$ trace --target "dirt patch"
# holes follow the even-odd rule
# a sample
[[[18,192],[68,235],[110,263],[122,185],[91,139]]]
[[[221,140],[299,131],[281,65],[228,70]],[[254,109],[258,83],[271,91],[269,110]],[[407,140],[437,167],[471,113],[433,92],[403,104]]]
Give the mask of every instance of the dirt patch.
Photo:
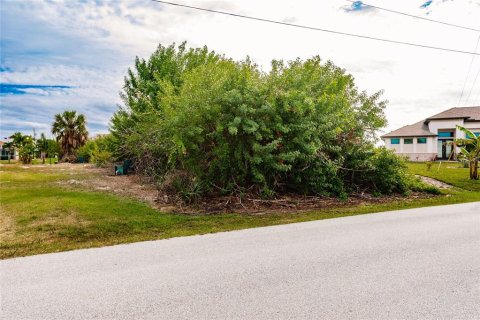
[[[423,182],[429,185],[431,185],[441,189],[449,189],[453,187],[453,186],[443,182],[429,177],[417,175],[418,178]]]
[[[90,187],[96,190],[111,192],[116,194],[135,198],[148,203],[154,206],[157,206],[159,197],[159,193],[155,185],[147,183],[137,175],[116,176],[112,175],[105,171],[104,174],[95,179],[88,181]]]
[[[146,202],[152,206],[158,208],[160,207],[158,200],[159,198],[159,193],[155,185],[147,182],[137,175],[131,174],[133,175],[117,176],[113,175],[113,169],[109,168],[97,168],[93,166],[85,165],[83,168],[84,172],[89,174],[87,179],[82,179],[81,175],[77,179],[73,178],[68,180],[57,182],[62,185],[78,186],[93,190],[107,192],[122,196],[133,198]]]

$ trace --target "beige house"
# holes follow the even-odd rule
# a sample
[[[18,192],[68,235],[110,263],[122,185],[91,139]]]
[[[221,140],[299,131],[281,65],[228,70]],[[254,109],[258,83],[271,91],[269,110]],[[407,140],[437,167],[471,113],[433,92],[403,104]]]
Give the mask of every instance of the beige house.
[[[18,159],[18,151],[15,149],[12,151],[5,149],[4,146],[5,142],[4,141],[0,141],[0,160],[7,160],[10,158],[11,160],[15,160]]]
[[[477,136],[480,135],[480,106],[475,107],[466,107],[452,108],[430,117],[414,124],[405,126],[386,134],[381,137],[384,142],[386,147],[394,150],[397,154],[407,156],[410,160],[415,161],[447,160],[449,159],[454,160],[455,156],[458,151],[451,143],[455,138],[464,138],[466,135],[455,126],[459,125],[465,127],[474,132]]]

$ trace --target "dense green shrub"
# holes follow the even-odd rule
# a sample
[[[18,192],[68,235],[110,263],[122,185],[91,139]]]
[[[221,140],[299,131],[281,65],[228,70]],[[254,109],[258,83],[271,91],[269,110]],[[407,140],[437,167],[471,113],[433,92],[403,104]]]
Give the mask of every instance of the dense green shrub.
[[[91,160],[97,167],[103,167],[108,165],[112,160],[112,154],[110,151],[106,150],[102,150],[97,148],[93,152]]]
[[[112,147],[111,139],[112,139],[110,135],[103,135],[91,140],[87,140],[85,144],[82,147],[78,148],[76,155],[78,159],[82,158],[85,162],[89,162],[94,163],[98,166],[104,166],[112,161]]]
[[[84,162],[90,162],[91,159],[93,155],[94,151],[97,147],[95,140],[87,140],[84,145],[78,148],[76,152],[77,159],[83,159]]]
[[[183,44],[177,48],[173,45],[168,47],[160,46],[147,61],[136,58],[134,70],[129,70],[121,96],[125,104],[112,118],[112,140],[114,155],[119,158],[132,159],[138,170],[164,183],[172,172],[186,172],[176,184],[177,192],[192,190],[191,194],[255,192],[268,197],[280,192],[344,196],[351,191],[360,190],[383,193],[404,192],[407,188],[403,161],[384,149],[375,150],[375,131],[387,124],[383,111],[386,103],[380,100],[381,91],[370,96],[356,88],[353,77],[329,61],[324,64],[318,56],[304,61],[299,59],[289,62],[273,61],[271,71],[265,74],[250,60],[235,62],[205,48],[187,49]]]
[[[394,152],[383,147],[379,148],[376,148],[371,151],[362,166],[363,169],[357,172],[353,185],[366,189],[370,189],[375,193],[389,194],[394,193],[404,193],[408,191],[411,184],[410,181],[410,177],[406,163],[406,160],[395,155]]]

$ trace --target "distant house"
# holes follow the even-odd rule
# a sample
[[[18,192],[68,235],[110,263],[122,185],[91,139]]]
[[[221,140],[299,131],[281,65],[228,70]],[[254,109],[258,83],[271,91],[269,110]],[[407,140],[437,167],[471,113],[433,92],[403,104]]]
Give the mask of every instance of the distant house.
[[[8,160],[8,158],[9,150],[6,149],[2,146],[6,143],[2,141],[0,141],[0,152],[1,152],[0,156],[0,160]]]
[[[3,160],[8,160],[9,158],[15,160],[18,158],[18,153],[16,149],[12,150],[8,150],[5,148],[4,147],[5,142],[1,141],[0,142],[0,159]]]
[[[415,161],[444,160],[454,159],[457,152],[450,142],[457,138],[465,138],[464,133],[456,128],[457,125],[463,126],[474,132],[477,136],[480,135],[480,106],[475,107],[466,107],[452,108],[430,117],[414,124],[405,126],[386,134],[381,137],[387,148],[394,150],[397,154],[407,156],[410,160]]]
[[[0,152],[1,152],[0,156],[0,160],[8,159],[8,151],[3,147],[4,143],[3,141],[0,141]]]

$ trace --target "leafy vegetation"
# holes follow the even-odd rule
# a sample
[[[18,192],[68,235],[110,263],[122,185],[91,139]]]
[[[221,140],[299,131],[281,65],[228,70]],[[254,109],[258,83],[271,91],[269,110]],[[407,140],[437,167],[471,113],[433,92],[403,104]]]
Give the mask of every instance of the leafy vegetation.
[[[61,153],[61,161],[75,162],[76,158],[76,150],[80,147],[84,145],[87,139],[88,135],[85,118],[81,113],[77,115],[76,111],[66,111],[61,114],[55,114],[55,120],[52,126],[52,131],[60,145]]]
[[[39,156],[43,164],[44,164],[47,157],[51,158],[57,156],[59,152],[59,147],[57,142],[52,139],[47,139],[42,132],[40,139],[36,140],[32,137],[28,135],[24,135],[19,132],[17,132],[10,136],[11,141],[5,143],[2,147],[3,149],[8,150],[9,155],[7,160],[2,160],[2,163],[10,163],[13,158],[15,150],[17,150],[20,161],[24,164],[32,164]]]
[[[88,162],[92,159],[93,155],[94,152],[97,147],[95,141],[93,140],[87,140],[84,145],[79,148],[76,152],[77,160],[81,162]]]
[[[44,133],[41,133],[40,140],[39,138],[36,142],[36,145],[37,149],[40,154],[40,157],[42,160],[43,165],[47,156],[48,146],[48,141]]]
[[[88,186],[88,179],[96,178],[96,173],[80,165],[31,166],[3,165],[0,170],[0,258],[6,258],[29,255],[147,240],[159,239],[249,228],[339,217],[383,211],[473,201],[480,201],[480,193],[462,190],[445,191],[450,195],[423,199],[407,198],[394,200],[378,204],[362,204],[350,206],[339,201],[339,205],[318,211],[254,215],[232,214],[204,215],[187,215],[162,213],[139,201],[96,190],[84,189],[68,182],[73,181],[84,181]]]
[[[51,139],[47,139],[44,133],[36,140],[30,136],[17,132],[10,137],[11,141],[4,144],[3,148],[8,149],[13,156],[13,150],[17,150],[21,161],[25,164],[30,164],[39,157],[41,162],[44,165],[47,159],[51,160],[59,155],[60,160],[71,162],[93,162],[99,166],[103,166],[110,162],[112,158],[112,139],[110,135],[104,135],[92,140],[87,140],[87,135],[85,119],[84,115],[77,115],[75,111],[66,111],[62,114],[57,114],[51,131],[56,135],[57,140]],[[8,160],[2,163],[9,163],[12,161]]]
[[[116,112],[112,120],[112,132],[117,157],[134,160],[137,169],[163,183],[165,188],[175,190],[189,200],[209,193],[240,194],[251,192],[267,197],[286,192],[346,197],[350,192],[371,192],[381,194],[404,193],[410,188],[405,165],[390,151],[375,148],[375,131],[387,123],[383,112],[386,103],[380,100],[381,91],[370,96],[356,87],[352,76],[329,61],[323,62],[318,56],[304,61],[298,59],[290,62],[272,61],[271,71],[265,74],[249,59],[237,63],[205,48],[187,49],[184,43],[177,48],[173,45],[168,47],[159,46],[148,61],[136,58],[134,70],[129,70],[122,95],[125,106]]]
[[[454,143],[460,147],[460,152],[458,155],[459,159],[467,161],[469,164],[469,171],[470,179],[475,180],[479,180],[478,167],[478,163],[480,159],[480,136],[477,137],[473,132],[461,126],[457,126],[458,129],[465,133],[466,137],[462,139],[455,139]]]
[[[44,133],[41,133],[40,139],[36,140],[36,144],[35,155],[41,159],[43,165],[46,161],[49,158],[53,158],[59,155],[60,151],[59,145],[57,141],[52,139],[48,139],[46,138]]]
[[[10,138],[12,143],[11,146],[18,150],[19,157],[23,164],[27,164],[31,163],[34,156],[35,150],[35,142],[31,136],[21,134],[20,132],[15,132]]]
[[[112,139],[111,135],[103,135],[93,139],[87,140],[85,144],[76,151],[77,159],[81,159],[85,162],[89,162],[93,163],[99,167],[107,165],[113,158],[112,151]]]

